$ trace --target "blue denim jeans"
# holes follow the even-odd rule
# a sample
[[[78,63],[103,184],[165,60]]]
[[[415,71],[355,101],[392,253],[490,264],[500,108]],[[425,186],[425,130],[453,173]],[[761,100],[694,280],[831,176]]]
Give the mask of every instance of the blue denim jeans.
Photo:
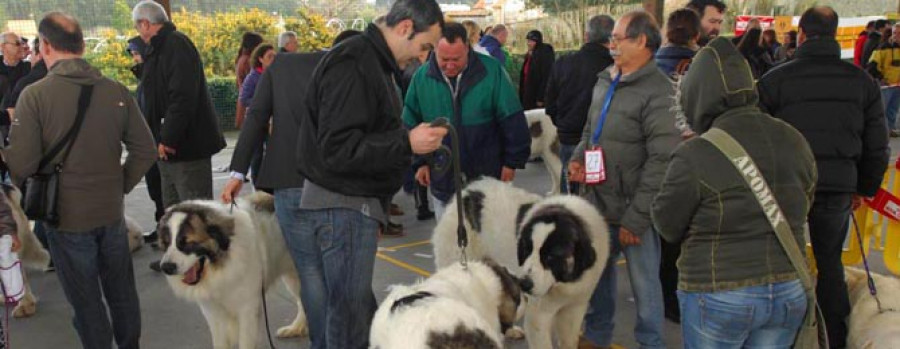
[[[607,347],[611,346],[613,335],[617,288],[616,277],[616,265],[620,253],[624,253],[627,263],[628,274],[637,308],[637,320],[634,330],[635,339],[641,348],[664,348],[663,321],[664,312],[661,285],[659,280],[660,246],[659,236],[653,229],[641,235],[642,243],[635,246],[621,247],[618,237],[619,226],[610,225],[610,255],[600,280],[591,298],[584,324],[584,336],[598,346]]]
[[[743,288],[735,290],[710,293],[689,293],[678,290],[682,319],[684,349],[701,348],[790,348],[801,325],[807,308],[807,300],[801,284],[798,280]]]
[[[900,87],[894,86],[895,87],[882,88],[881,91],[885,108],[885,114],[888,128],[892,130],[897,128],[896,122],[898,111],[900,108]]]
[[[567,175],[568,163],[572,156],[577,145],[567,145],[560,143],[559,156],[562,164],[561,168],[560,183],[560,194],[571,194],[578,195],[579,186],[578,183],[573,182],[569,183]]]
[[[83,348],[110,348],[114,337],[118,348],[138,348],[141,331],[140,305],[136,288],[131,256],[124,219],[110,225],[80,232],[61,231],[49,225],[45,225],[51,256],[56,268],[56,272],[67,299],[74,311],[73,324],[79,336]]]
[[[283,231],[301,280],[301,300],[307,313],[311,336],[311,348],[334,348],[363,349],[368,348],[369,330],[377,305],[372,288],[375,255],[377,250],[377,240],[378,222],[357,211],[348,209],[332,209],[310,210],[296,208],[299,203],[299,193],[289,194],[280,189],[276,194],[276,212],[280,211],[279,218],[287,211],[289,227]],[[292,202],[285,206],[284,201]],[[293,209],[284,207],[293,205]]]

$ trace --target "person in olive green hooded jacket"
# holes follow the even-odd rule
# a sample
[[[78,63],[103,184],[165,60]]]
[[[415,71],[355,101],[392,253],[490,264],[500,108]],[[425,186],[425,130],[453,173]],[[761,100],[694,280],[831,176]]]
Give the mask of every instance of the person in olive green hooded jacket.
[[[681,244],[679,295],[685,348],[707,348],[753,346],[790,348],[805,314],[807,300],[797,274],[754,194],[729,159],[715,146],[705,139],[696,137],[686,141],[675,149],[659,193],[654,201],[651,213],[655,227],[668,242]],[[749,66],[728,39],[718,38],[698,52],[679,86],[676,109],[690,120],[689,125],[698,136],[713,128],[721,129],[730,135],[742,146],[757,165],[780,206],[798,244],[804,246],[804,226],[814,193],[817,174],[812,152],[803,136],[791,126],[760,111],[757,106],[758,98]]]

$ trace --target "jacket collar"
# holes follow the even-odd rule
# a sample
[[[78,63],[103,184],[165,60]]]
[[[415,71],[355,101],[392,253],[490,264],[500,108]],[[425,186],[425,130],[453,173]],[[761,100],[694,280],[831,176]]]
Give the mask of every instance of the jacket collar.
[[[370,23],[363,34],[373,46],[378,54],[379,60],[382,66],[386,71],[390,71],[397,78],[402,77],[402,71],[399,67],[395,58],[389,48],[380,29],[373,23]]]
[[[797,59],[804,58],[840,58],[841,48],[838,42],[833,38],[828,38],[822,37],[808,40],[798,47],[795,55]]]
[[[177,29],[175,25],[172,22],[168,21],[163,24],[161,29],[157,33],[157,34],[150,39],[150,43],[146,49],[145,54],[149,56],[153,55],[161,49],[166,41],[169,35]]]
[[[501,47],[500,43],[496,38],[491,35],[485,35],[480,42],[481,46],[482,46],[486,48],[491,47]]]
[[[655,59],[651,58],[645,65],[638,70],[622,77],[619,83],[629,83],[640,80],[653,74],[659,73]],[[607,69],[600,73],[600,78],[610,81],[612,81],[614,77],[613,75],[618,73],[617,67],[613,64]]]
[[[468,60],[467,66],[462,73],[462,78],[459,84],[460,97],[462,97],[464,92],[482,80],[487,74],[486,68],[479,58],[477,53],[470,47],[467,58]],[[444,78],[437,62],[436,55],[433,54],[431,58],[427,61],[428,67],[427,76],[444,83]]]
[[[605,55],[609,55],[609,49],[600,43],[594,42],[588,42],[583,45],[580,49],[580,51],[587,52],[604,54]]]

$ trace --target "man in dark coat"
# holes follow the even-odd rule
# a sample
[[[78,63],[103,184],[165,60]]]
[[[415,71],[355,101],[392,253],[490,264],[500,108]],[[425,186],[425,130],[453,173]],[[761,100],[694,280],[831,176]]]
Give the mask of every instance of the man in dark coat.
[[[888,135],[879,88],[870,76],[854,65],[840,60],[841,47],[835,39],[839,17],[830,7],[817,7],[806,11],[800,19],[798,38],[799,47],[793,60],[776,68],[761,78],[758,85],[761,109],[789,123],[802,133],[810,145],[817,163],[818,177],[815,199],[808,217],[810,236],[818,270],[817,297],[825,317],[831,348],[845,347],[847,332],[846,318],[850,315],[850,304],[841,261],[842,250],[852,209],[859,206],[863,197],[873,197],[880,187],[889,158]],[[849,95],[845,91],[857,91]]]
[[[25,45],[15,33],[9,32],[0,34],[0,61],[0,101],[6,95],[10,93],[20,79],[27,75],[30,71],[32,65],[28,62],[24,61],[22,53],[25,49]],[[5,107],[0,110],[0,131],[4,141],[7,137],[11,119]]]
[[[881,45],[882,39],[887,29],[890,29],[890,23],[886,20],[880,19],[875,21],[873,30],[869,32],[868,37],[863,47],[863,53],[860,61],[862,68],[867,66],[874,51]]]
[[[589,19],[585,33],[585,43],[578,52],[558,58],[548,80],[545,98],[546,102],[546,112],[551,118],[557,129],[560,145],[559,155],[562,163],[567,164],[580,140],[591,101],[591,95],[599,73],[614,63],[608,47],[609,39],[615,23],[614,19],[605,15],[599,15]],[[563,167],[560,182],[560,193],[577,193],[577,183],[567,183],[567,169]]]
[[[533,30],[526,35],[528,50],[521,72],[521,78],[519,84],[519,95],[522,105],[525,110],[540,108],[544,107],[544,97],[550,75],[555,59],[555,53],[552,46],[543,42],[543,37],[541,31]]]
[[[224,148],[226,144],[209,96],[200,56],[192,41],[179,31],[169,19],[163,7],[154,1],[144,0],[135,5],[132,16],[141,39],[149,45],[145,57],[142,77],[143,109],[153,134],[157,135],[163,202],[168,207],[184,200],[212,198],[212,178],[211,157]]]

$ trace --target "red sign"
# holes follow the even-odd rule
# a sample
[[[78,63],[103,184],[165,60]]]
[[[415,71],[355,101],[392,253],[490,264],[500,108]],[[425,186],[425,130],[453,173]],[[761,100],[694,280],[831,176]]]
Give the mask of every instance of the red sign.
[[[763,31],[771,28],[774,29],[773,24],[774,26],[775,17],[769,16],[748,16],[740,15],[735,17],[735,35],[738,36],[742,35],[746,31],[750,21],[754,19],[760,20],[761,28]]]
[[[879,190],[875,197],[871,199],[866,199],[866,203],[873,209],[888,218],[896,221],[900,221],[900,199],[884,189],[879,189]]]

